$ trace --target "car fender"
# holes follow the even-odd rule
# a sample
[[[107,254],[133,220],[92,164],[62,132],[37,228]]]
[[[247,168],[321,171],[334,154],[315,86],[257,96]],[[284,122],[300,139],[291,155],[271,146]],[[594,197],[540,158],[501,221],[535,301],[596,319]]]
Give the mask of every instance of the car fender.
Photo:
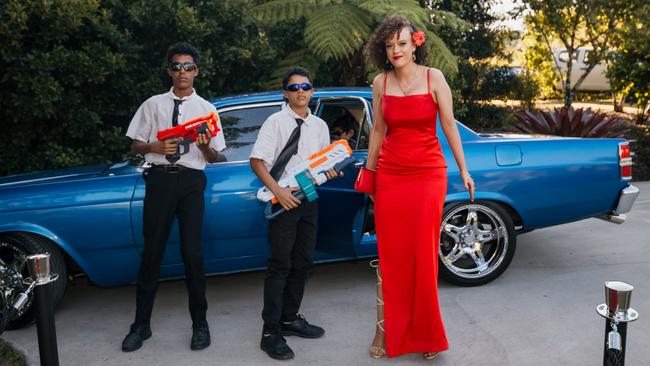
[[[35,234],[47,238],[58,246],[61,250],[64,253],[71,257],[76,264],[85,272],[89,265],[84,261],[82,256],[67,242],[63,238],[52,231],[44,227],[30,223],[24,222],[14,222],[0,225],[0,234],[12,232],[21,232]]]

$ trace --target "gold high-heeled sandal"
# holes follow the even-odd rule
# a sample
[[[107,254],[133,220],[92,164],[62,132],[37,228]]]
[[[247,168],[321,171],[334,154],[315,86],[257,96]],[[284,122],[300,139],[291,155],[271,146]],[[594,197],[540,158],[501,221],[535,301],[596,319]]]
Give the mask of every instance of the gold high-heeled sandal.
[[[423,358],[426,360],[432,360],[436,358],[439,354],[439,352],[427,352],[423,353]]]
[[[369,346],[369,352],[370,356],[375,359],[379,359],[385,357],[386,357],[386,352],[385,348],[380,347],[376,346]],[[379,260],[375,259],[370,262],[370,266],[376,269],[377,277],[378,279],[377,286],[381,286],[383,281],[381,275],[379,267]],[[385,330],[383,325],[384,323],[384,319],[377,321],[376,325],[385,335]],[[376,306],[384,306],[384,301],[377,296],[376,298],[377,302],[376,301]]]

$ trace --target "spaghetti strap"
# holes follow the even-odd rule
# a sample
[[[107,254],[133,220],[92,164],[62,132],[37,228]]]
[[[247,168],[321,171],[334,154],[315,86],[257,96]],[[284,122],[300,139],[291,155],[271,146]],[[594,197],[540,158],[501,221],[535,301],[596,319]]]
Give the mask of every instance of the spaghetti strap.
[[[386,84],[388,73],[385,73],[384,75],[384,79],[383,94],[381,95],[385,95],[386,88]]]
[[[431,94],[430,87],[430,82],[429,78],[430,72],[430,68],[426,68],[427,78],[427,86],[428,94]]]

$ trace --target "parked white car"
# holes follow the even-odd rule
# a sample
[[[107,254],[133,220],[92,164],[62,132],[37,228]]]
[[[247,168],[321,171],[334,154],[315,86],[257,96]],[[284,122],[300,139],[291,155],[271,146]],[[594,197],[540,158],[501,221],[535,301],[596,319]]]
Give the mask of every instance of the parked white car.
[[[580,91],[610,91],[610,84],[606,75],[607,67],[605,63],[601,62],[594,67],[577,89]],[[593,53],[593,49],[584,47],[576,50],[573,55],[573,63],[571,75],[571,86],[573,86],[586,70],[588,66],[589,57]],[[567,69],[567,62],[569,59],[569,52],[565,49],[555,49],[554,54],[557,64],[553,67],[559,67],[562,73],[565,73]],[[560,80],[555,86],[555,88],[562,91],[562,82]]]

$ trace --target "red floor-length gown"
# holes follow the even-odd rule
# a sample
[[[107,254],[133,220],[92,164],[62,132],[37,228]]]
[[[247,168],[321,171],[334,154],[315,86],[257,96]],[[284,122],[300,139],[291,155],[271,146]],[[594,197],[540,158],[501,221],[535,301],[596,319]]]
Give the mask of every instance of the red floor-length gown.
[[[414,352],[436,352],[448,349],[448,344],[439,308],[437,283],[440,224],[447,183],[446,164],[436,134],[437,106],[430,93],[404,96],[385,95],[385,80],[382,101],[382,112],[387,131],[378,159],[375,204],[376,231],[383,284],[386,350],[389,357]]]

